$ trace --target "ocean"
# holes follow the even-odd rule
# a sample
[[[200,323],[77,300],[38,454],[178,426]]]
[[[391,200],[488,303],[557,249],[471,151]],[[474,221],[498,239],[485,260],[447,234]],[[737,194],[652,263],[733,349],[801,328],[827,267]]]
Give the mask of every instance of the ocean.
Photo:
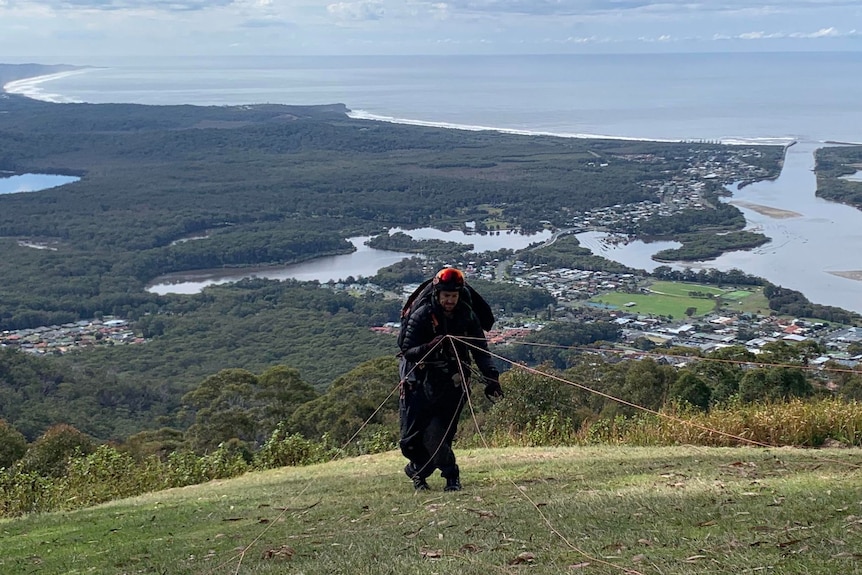
[[[134,62],[15,82],[6,86],[8,91],[57,102],[225,105],[267,103],[291,105],[345,103],[353,117],[465,129],[493,129],[518,133],[656,140],[720,141],[726,143],[801,143],[793,149],[792,165],[776,183],[749,189],[748,201],[799,212],[799,217],[771,223],[758,213],[740,206],[751,228],[775,235],[771,244],[751,252],[739,252],[696,267],[737,268],[801,292],[818,304],[836,305],[862,313],[862,283],[846,277],[862,268],[854,259],[862,247],[862,212],[839,205],[833,211],[814,195],[813,151],[827,143],[862,143],[862,52],[815,52],[809,53],[764,53],[501,56],[256,57],[182,58],[164,62]],[[623,262],[627,255],[610,250],[601,255]],[[587,246],[599,253],[603,247],[597,243]]]
[[[7,90],[42,99],[63,102],[226,105],[262,103],[296,104],[344,103],[355,116],[452,127],[504,129],[509,131],[592,137],[604,136],[639,139],[768,142],[798,139],[862,142],[862,52],[765,53],[503,56],[252,57],[179,58],[166,62],[141,62],[68,73],[7,85]]]

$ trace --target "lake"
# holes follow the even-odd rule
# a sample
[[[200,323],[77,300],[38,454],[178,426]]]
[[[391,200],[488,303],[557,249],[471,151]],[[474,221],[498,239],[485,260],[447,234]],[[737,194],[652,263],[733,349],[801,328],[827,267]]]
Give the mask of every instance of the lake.
[[[162,295],[170,293],[183,294],[199,293],[205,286],[233,282],[252,277],[281,280],[292,279],[303,281],[336,282],[351,276],[355,278],[372,276],[383,268],[415,255],[410,253],[374,249],[364,244],[369,236],[349,238],[357,250],[349,254],[322,257],[296,264],[282,266],[208,270],[170,274],[157,278],[146,290]],[[551,232],[545,231],[534,234],[524,235],[515,233],[485,234],[469,234],[459,231],[445,232],[430,228],[407,230],[396,228],[389,233],[401,231],[418,240],[427,239],[436,239],[474,245],[475,252],[491,251],[507,248],[515,250],[522,249],[535,242],[541,242],[551,238]]]
[[[0,177],[0,194],[8,194],[40,191],[60,186],[66,184],[78,181],[79,177],[45,174],[31,174],[16,175],[5,177]]]

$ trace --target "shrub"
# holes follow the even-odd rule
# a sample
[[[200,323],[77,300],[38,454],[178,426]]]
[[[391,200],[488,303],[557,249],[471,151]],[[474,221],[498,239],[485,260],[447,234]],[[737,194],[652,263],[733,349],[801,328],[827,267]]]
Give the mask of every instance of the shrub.
[[[4,420],[0,419],[0,468],[7,468],[23,457],[27,450],[27,442],[25,436]]]
[[[68,462],[75,455],[88,455],[94,451],[94,444],[91,438],[70,425],[60,424],[50,428],[30,446],[21,461],[23,472],[33,472],[41,476],[54,477],[60,477],[65,474]]]
[[[577,430],[573,424],[571,418],[564,418],[554,413],[540,416],[534,421],[528,424],[523,433],[524,438],[529,446],[552,446],[571,445],[577,443]]]
[[[353,441],[350,453],[360,455],[382,453],[395,449],[398,444],[398,438],[397,433],[393,430],[381,425],[367,426],[360,435]]]
[[[853,446],[862,446],[862,410],[857,402],[846,402],[836,399],[812,400],[793,399],[785,402],[767,402],[714,408],[708,413],[701,412],[686,404],[667,406],[662,412],[666,417],[646,414],[628,418],[601,419],[589,425],[584,432],[585,440],[590,443],[602,443],[640,445],[662,445],[689,444],[713,446],[737,446],[753,442],[763,444],[820,447],[829,439]]]
[[[334,457],[338,452],[329,446],[328,437],[324,436],[324,440],[319,443],[312,442],[299,434],[288,434],[283,423],[280,423],[263,446],[257,453],[255,457],[255,466],[262,469],[287,466],[307,465],[326,461]]]
[[[174,451],[168,455],[167,461],[165,465],[165,479],[166,487],[179,487],[201,483],[207,480],[202,459],[194,453],[189,451]]]
[[[143,485],[138,480],[138,473],[134,459],[128,454],[119,452],[113,447],[102,445],[88,456],[71,459],[67,467],[67,474],[63,481],[64,491],[68,494],[69,500],[74,499],[74,503],[70,508],[86,506],[141,493],[153,487],[149,485]]]
[[[248,471],[251,454],[246,445],[241,441],[234,439],[233,440],[220,444],[215,451],[202,457],[200,461],[200,470],[207,480],[234,477],[242,474]]]
[[[15,469],[0,473],[0,517],[9,517],[54,510],[54,499],[56,492],[55,482],[49,478],[41,476],[33,472],[24,472],[19,469]]]

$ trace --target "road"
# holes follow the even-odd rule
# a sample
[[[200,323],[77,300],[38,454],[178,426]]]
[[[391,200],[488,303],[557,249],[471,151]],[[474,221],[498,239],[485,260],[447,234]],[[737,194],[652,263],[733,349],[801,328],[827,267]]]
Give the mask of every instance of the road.
[[[559,237],[575,233],[579,233],[581,230],[574,228],[558,229],[552,233],[552,236],[540,244],[527,249],[534,250],[544,248],[553,245]],[[513,257],[502,260],[498,263],[495,269],[495,279],[498,281],[508,278],[508,274],[506,271],[517,258],[515,255]]]

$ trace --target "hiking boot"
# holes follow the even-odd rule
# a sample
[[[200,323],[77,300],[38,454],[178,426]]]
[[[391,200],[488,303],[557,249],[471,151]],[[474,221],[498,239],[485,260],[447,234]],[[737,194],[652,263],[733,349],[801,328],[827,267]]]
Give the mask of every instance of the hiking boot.
[[[444,491],[450,492],[455,491],[459,491],[463,489],[460,482],[459,477],[455,476],[456,477],[450,477],[446,479],[446,485]]]
[[[405,474],[413,481],[414,490],[419,491],[424,491],[430,489],[425,478],[421,477],[418,473],[416,473],[412,463],[408,463],[404,469]]]

